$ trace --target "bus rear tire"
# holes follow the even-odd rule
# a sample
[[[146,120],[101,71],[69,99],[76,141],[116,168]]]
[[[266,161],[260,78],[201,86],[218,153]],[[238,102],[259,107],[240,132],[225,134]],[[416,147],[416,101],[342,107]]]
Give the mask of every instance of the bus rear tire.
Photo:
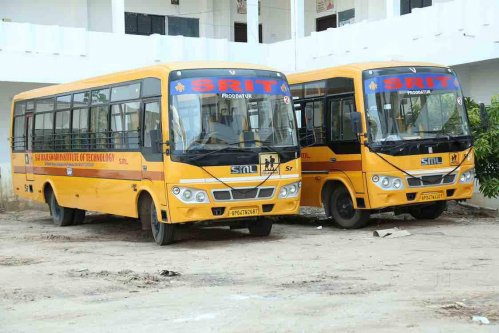
[[[156,243],[161,246],[171,244],[174,242],[175,234],[175,225],[173,224],[160,222],[157,217],[157,211],[154,202],[148,195],[141,200],[140,205],[140,220],[143,226],[146,225],[150,225],[153,237]]]
[[[60,206],[57,201],[56,197],[53,191],[50,191],[49,196],[49,206],[53,221],[55,225],[60,226],[68,226],[73,224],[74,213],[74,209]]]
[[[417,219],[435,219],[439,217],[445,210],[447,205],[446,201],[438,201],[431,204],[423,205],[419,205],[410,207],[409,211],[410,215]]]
[[[82,224],[85,218],[86,212],[85,210],[78,209],[74,209],[74,213],[73,222],[74,225],[78,225]]]
[[[253,236],[260,237],[264,237],[269,236],[270,233],[272,229],[273,221],[269,218],[258,218],[254,221],[251,221],[248,225],[248,229],[250,234]]]
[[[369,219],[370,213],[368,210],[355,209],[350,194],[346,188],[342,186],[334,188],[330,196],[329,209],[335,223],[339,226],[346,229],[356,229],[361,228],[367,225]]]

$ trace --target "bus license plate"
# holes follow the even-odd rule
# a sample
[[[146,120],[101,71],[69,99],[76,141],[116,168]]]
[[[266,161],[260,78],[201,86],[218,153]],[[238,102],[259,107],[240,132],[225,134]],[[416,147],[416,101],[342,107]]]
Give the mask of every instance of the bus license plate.
[[[441,192],[428,192],[426,193],[422,193],[421,196],[421,201],[433,201],[438,200],[443,198],[443,193]]]
[[[229,213],[229,217],[242,217],[253,216],[258,215],[259,211],[258,208],[241,208],[243,209],[238,209],[230,210]]]

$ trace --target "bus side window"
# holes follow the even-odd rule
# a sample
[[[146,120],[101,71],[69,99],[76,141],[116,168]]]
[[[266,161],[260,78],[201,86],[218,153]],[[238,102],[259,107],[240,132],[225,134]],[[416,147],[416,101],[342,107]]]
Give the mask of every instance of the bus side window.
[[[308,142],[308,144],[323,144],[325,140],[324,139],[324,108],[323,106],[324,104],[322,99],[319,100],[309,101],[303,104],[305,112],[305,118],[307,133],[305,142]]]
[[[72,127],[72,150],[83,150],[88,149],[88,118],[89,108],[81,108],[73,110]]]
[[[70,132],[70,110],[64,110],[62,111],[57,111],[55,114],[55,136],[54,143],[56,151],[60,150],[64,151],[69,150],[70,146],[69,134]]]
[[[139,114],[140,102],[129,102],[125,103],[112,105],[111,112],[111,140],[112,148],[117,149],[137,149],[139,145]]]
[[[108,120],[109,106],[108,105],[104,106],[91,107],[90,136],[91,148],[99,150],[108,148],[109,131]]]
[[[154,148],[153,151],[160,151],[159,143],[161,142],[160,112],[160,106],[159,102],[153,102],[149,103],[146,103],[144,109],[144,148]]]
[[[330,101],[330,109],[332,122],[331,127],[331,137],[332,141],[336,141],[341,140],[341,117],[340,100],[336,99],[334,99]]]
[[[352,112],[355,112],[354,103],[353,99],[351,98],[347,98],[349,99],[343,99],[342,102],[342,139],[345,140],[356,140],[358,136],[354,133],[353,129],[351,116]]]
[[[16,102],[14,108],[15,110],[14,115],[13,134],[12,143],[11,141],[13,151],[24,151],[26,147],[25,142],[25,132],[26,128],[25,121],[25,117],[26,103],[22,102]]]
[[[46,113],[36,114],[35,117],[34,147],[34,150],[41,151],[48,150],[52,150],[53,146],[53,112],[44,112]]]
[[[330,100],[331,124],[331,140],[334,141],[351,140],[355,140],[357,137],[352,128],[351,113],[356,111],[355,110],[354,102],[352,97],[345,98],[337,98]]]

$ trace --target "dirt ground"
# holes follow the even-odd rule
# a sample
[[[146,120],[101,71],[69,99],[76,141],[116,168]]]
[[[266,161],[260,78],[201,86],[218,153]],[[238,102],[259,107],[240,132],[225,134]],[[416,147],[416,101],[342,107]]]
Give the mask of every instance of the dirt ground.
[[[315,210],[305,209],[306,217],[294,218],[275,225],[269,238],[253,238],[244,230],[195,227],[181,230],[180,239],[174,246],[158,247],[135,220],[103,215],[91,215],[83,225],[60,228],[53,226],[47,212],[31,210],[0,214],[0,332],[40,332],[149,331],[160,328],[165,332],[371,332],[499,332],[499,218],[472,216],[459,207],[454,207],[437,221],[415,221],[408,217],[396,217],[385,214],[373,218],[368,228],[350,231],[336,228]],[[410,236],[398,238],[374,238],[373,230],[397,227],[411,232]],[[471,320],[472,315],[486,316],[491,324],[482,325]]]

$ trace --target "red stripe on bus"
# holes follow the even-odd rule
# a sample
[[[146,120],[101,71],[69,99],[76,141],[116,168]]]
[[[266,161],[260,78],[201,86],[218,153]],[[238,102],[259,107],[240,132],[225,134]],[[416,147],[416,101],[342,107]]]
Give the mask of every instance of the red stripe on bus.
[[[139,180],[145,179],[156,180],[164,180],[164,176],[163,172],[157,171],[144,171],[146,172],[131,170],[108,170],[86,169],[71,169],[71,177],[80,177],[112,179]],[[46,167],[34,167],[34,173],[38,175],[68,176],[68,168]]]

